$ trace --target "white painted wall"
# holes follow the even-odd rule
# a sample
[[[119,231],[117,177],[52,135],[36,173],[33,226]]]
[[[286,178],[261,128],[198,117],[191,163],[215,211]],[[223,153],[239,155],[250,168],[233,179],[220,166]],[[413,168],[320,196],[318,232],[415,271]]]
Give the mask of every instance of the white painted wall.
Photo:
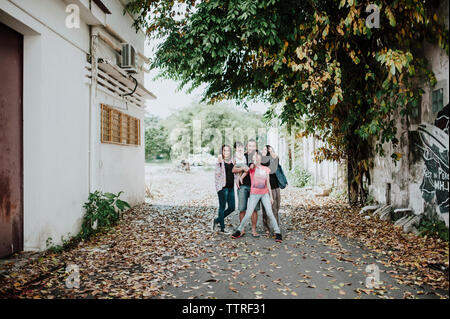
[[[143,127],[144,109],[131,105],[127,105],[119,100],[102,92],[98,92],[97,101],[97,118],[95,122],[100,123],[100,102],[115,107],[119,110],[134,117],[141,119],[141,146],[126,146],[111,144],[97,142],[95,146],[96,161],[95,174],[95,189],[116,193],[120,191],[125,191],[124,197],[131,205],[135,205],[144,201],[145,193],[145,156]],[[100,142],[100,125],[98,125],[96,132],[96,140]]]
[[[312,182],[314,186],[318,186],[318,185],[330,187],[339,185],[340,180],[339,179],[342,174],[342,169],[340,169],[338,163],[330,161],[325,161],[318,163],[314,161],[314,151],[324,144],[310,136],[308,137],[302,137],[298,142],[303,144],[302,150],[300,154],[295,153],[295,161],[300,161],[302,164],[302,168],[308,171],[312,176]],[[272,127],[268,130],[267,137],[268,144],[273,146],[280,158],[280,163],[285,166],[283,170],[288,171],[288,146],[286,140],[290,137],[285,137],[278,127]]]
[[[338,176],[339,172],[338,167],[338,163],[330,161],[324,161],[319,163],[314,160],[314,153],[318,148],[323,146],[325,144],[311,136],[301,138],[303,145],[303,152],[302,156],[303,162],[303,168],[309,172],[312,176],[312,180],[314,185],[321,185],[329,187],[338,185]]]
[[[80,29],[69,29],[65,27],[66,3],[61,0],[0,0],[0,21],[6,24],[24,35],[24,173],[24,250],[38,250],[45,249],[47,238],[51,237],[54,243],[61,243],[61,237],[76,234],[79,230],[83,213],[83,205],[89,195],[89,131],[90,85],[86,84],[84,68],[90,48],[89,26],[82,21]],[[141,119],[141,133],[143,130],[143,120],[144,110],[132,105],[128,105],[101,92],[97,92],[94,105],[98,117],[93,119],[96,138],[94,145],[95,155],[95,164],[93,169],[95,189],[111,192],[126,191],[122,197],[133,205],[144,201],[144,147],[143,132],[141,136],[141,146],[125,146],[104,144],[100,144],[100,103],[122,108],[125,113]],[[127,29],[131,24],[131,17],[122,15],[124,9],[117,0],[107,1],[108,8],[114,13],[108,19],[108,23],[127,41],[133,43],[139,51],[144,51],[143,34],[137,35]]]
[[[392,205],[397,208],[404,207],[412,208],[415,214],[422,214],[426,205],[421,192],[420,188],[423,178],[424,168],[424,164],[423,160],[415,160],[411,153],[413,141],[409,141],[408,130],[413,130],[413,127],[408,127],[403,118],[398,116],[397,126],[398,132],[397,137],[400,142],[399,148],[403,156],[396,166],[391,160],[390,156],[394,151],[390,144],[384,145],[385,157],[376,156],[374,162],[374,167],[372,171],[372,184],[370,187],[370,192],[379,203],[386,203],[386,184],[391,183],[391,193]],[[449,101],[449,59],[445,52],[437,46],[425,42],[423,48],[425,56],[429,62],[429,64],[436,77],[438,83],[434,88],[430,88],[427,84],[423,87],[424,91],[422,98],[420,122],[433,124],[436,117],[432,110],[431,99],[431,94],[432,90],[442,87],[444,88],[444,107]],[[446,27],[448,28],[448,11],[449,1],[443,1],[439,12],[445,14]],[[442,214],[441,216],[448,226],[448,214]]]

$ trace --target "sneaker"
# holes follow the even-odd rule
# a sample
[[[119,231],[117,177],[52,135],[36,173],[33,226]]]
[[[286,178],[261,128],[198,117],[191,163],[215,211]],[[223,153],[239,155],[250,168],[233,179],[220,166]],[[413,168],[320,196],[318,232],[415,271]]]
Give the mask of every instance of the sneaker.
[[[237,230],[237,231],[234,232],[231,237],[234,239],[242,237],[241,236],[241,232]]]
[[[220,230],[221,235],[222,234],[229,235],[231,234],[228,230],[224,229]]]
[[[217,224],[215,220],[215,218],[213,218],[211,224],[210,228],[213,233]]]
[[[278,242],[282,242],[282,235],[280,234],[276,234],[276,237],[275,241]]]

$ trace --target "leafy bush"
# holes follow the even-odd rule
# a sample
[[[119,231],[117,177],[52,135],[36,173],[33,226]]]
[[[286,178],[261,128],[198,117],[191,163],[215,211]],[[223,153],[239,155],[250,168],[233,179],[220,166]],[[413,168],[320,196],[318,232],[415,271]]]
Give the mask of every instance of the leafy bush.
[[[444,221],[438,220],[433,220],[426,216],[424,216],[421,220],[418,229],[421,235],[423,236],[428,235],[426,236],[436,237],[448,242],[449,240],[449,229],[446,225]]]
[[[167,129],[163,126],[161,121],[157,116],[151,115],[146,117],[144,121],[145,125],[145,155],[146,161],[168,161],[170,158],[170,151],[171,147],[169,143],[169,133]]]
[[[80,232],[78,235],[71,237],[69,232],[66,240],[63,235],[62,237],[61,235],[61,244],[56,244],[54,243],[52,238],[50,236],[46,241],[46,248],[49,252],[54,253],[60,253],[70,248],[74,247],[79,243],[82,238]]]
[[[54,253],[58,253],[62,252],[65,248],[67,242],[62,238],[62,243],[61,245],[57,245],[53,243],[53,241],[51,237],[49,237],[46,241],[46,249],[51,252]]]
[[[173,160],[187,159],[188,155],[192,153],[194,149],[194,138],[189,139],[188,145],[184,141],[183,136],[188,136],[193,137],[195,133],[193,124],[195,120],[200,121],[202,131],[205,130],[211,129],[219,131],[223,134],[229,129],[233,131],[230,134],[237,138],[244,131],[252,130],[258,133],[258,129],[265,126],[262,120],[262,116],[258,113],[246,110],[240,109],[225,103],[216,103],[213,107],[208,104],[194,104],[181,109],[160,122],[169,135],[176,130],[183,129],[183,134],[173,139],[169,139],[171,153],[170,158]],[[207,148],[207,152],[211,154],[217,153],[219,147],[224,141],[218,138],[213,134],[208,134],[204,131],[201,140],[201,148]],[[265,142],[265,134],[254,136],[262,146]],[[240,142],[246,143],[245,139]]]
[[[332,197],[338,200],[343,201],[347,201],[347,192],[344,188],[336,187],[337,186],[333,187],[331,193],[330,192],[330,197]]]
[[[103,193],[99,191],[90,194],[88,198],[88,202],[84,204],[83,208],[85,208],[86,212],[83,218],[82,227],[80,234],[83,239],[97,232],[112,226],[118,221],[121,212],[131,207],[128,203],[119,199],[121,192],[116,195],[111,193]]]
[[[75,236],[71,237],[69,232],[68,240],[61,236],[61,244],[55,244],[50,236],[46,241],[46,247],[49,252],[54,253],[59,253],[67,249],[75,246],[82,240],[98,232],[105,230],[116,223],[119,219],[120,213],[128,208],[131,208],[128,203],[119,199],[121,192],[116,195],[111,193],[102,193],[99,191],[95,191],[94,193],[90,193],[88,200],[83,207],[86,211],[83,219],[81,231]]]
[[[292,171],[288,172],[289,180],[292,185],[296,187],[302,188],[306,186],[310,186],[312,182],[312,175],[307,170],[300,168],[296,168]]]
[[[366,206],[375,205],[376,203],[376,201],[373,195],[372,194],[368,194],[365,200],[364,205]]]

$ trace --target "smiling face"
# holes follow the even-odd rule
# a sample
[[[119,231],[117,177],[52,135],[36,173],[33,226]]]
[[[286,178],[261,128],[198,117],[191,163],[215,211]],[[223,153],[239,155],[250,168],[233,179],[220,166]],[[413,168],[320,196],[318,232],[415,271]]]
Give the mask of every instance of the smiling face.
[[[231,148],[228,146],[224,146],[222,150],[222,155],[225,160],[229,160],[231,156]]]
[[[253,161],[257,167],[258,166],[261,164],[261,154],[259,153],[255,153],[253,157]]]
[[[247,151],[249,154],[254,152],[255,150],[256,152],[256,148],[257,146],[255,141],[249,141],[247,145]]]
[[[243,154],[244,150],[244,146],[241,144],[239,145],[237,145],[236,148],[236,152],[240,154]]]

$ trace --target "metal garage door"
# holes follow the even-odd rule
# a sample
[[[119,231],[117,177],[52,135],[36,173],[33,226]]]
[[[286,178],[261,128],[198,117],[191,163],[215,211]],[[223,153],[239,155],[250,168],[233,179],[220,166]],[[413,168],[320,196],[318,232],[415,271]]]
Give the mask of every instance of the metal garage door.
[[[0,257],[6,256],[23,249],[23,180],[22,139],[23,125],[22,120],[23,50],[23,36],[0,22]]]

